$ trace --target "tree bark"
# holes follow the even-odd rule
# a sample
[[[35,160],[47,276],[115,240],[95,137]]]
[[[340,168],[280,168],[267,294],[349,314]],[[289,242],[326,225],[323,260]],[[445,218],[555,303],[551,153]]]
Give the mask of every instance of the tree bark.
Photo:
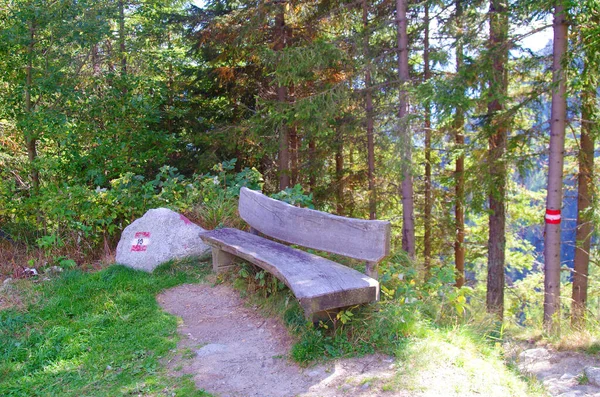
[[[587,302],[588,278],[592,228],[591,210],[593,205],[592,194],[593,196],[594,156],[595,135],[593,130],[596,125],[595,117],[596,89],[586,77],[591,73],[597,73],[591,70],[587,61],[584,66],[583,74],[586,86],[582,89],[582,113],[580,147],[578,159],[579,163],[578,186],[578,208],[575,251],[572,289],[571,322],[573,326],[579,327],[585,324],[585,317]]]
[[[374,135],[373,104],[371,86],[372,84],[371,79],[369,41],[368,10],[367,1],[363,0],[362,5],[362,15],[364,34],[363,50],[366,63],[365,76],[365,108],[366,118],[367,140],[368,168],[369,209],[369,219],[373,220],[377,218],[376,212],[377,200],[376,196],[375,175]]]
[[[455,239],[454,248],[456,279],[456,287],[461,288],[465,283],[465,273],[464,269],[465,263],[465,252],[464,243],[465,235],[464,204],[465,200],[464,185],[464,162],[465,158],[463,150],[465,141],[464,132],[464,116],[463,109],[457,105],[453,122],[456,147],[461,151],[456,160],[454,176],[455,180]],[[461,72],[463,65],[463,39],[460,33],[456,42],[456,68],[457,72]],[[462,17],[463,12],[462,5],[462,0],[456,0],[456,19],[458,26],[458,30],[462,31],[463,26]]]
[[[423,250],[425,271],[428,276],[431,268],[431,257],[432,249],[431,245],[432,217],[433,198],[432,195],[432,180],[431,157],[431,110],[429,101],[425,101],[424,106],[425,160],[425,179],[424,177],[425,191],[424,220],[424,246]],[[424,19],[424,47],[423,51],[424,73],[424,81],[426,84],[431,77],[429,61],[430,44],[429,41],[429,4],[425,2]]]
[[[338,215],[345,215],[344,190],[344,154],[343,156],[344,146],[343,135],[339,126],[337,132],[337,141],[335,158],[336,170],[336,211]]]
[[[506,165],[504,155],[506,150],[507,128],[507,121],[502,113],[505,108],[505,99],[507,92],[507,78],[505,69],[508,56],[508,47],[507,43],[508,23],[507,10],[502,0],[491,0],[489,13],[490,33],[489,45],[492,58],[492,68],[489,84],[488,120],[489,138],[488,162],[490,175],[489,202],[490,215],[489,220],[487,293],[486,298],[486,307],[488,312],[495,315],[499,322],[503,320],[504,305],[505,265],[505,248],[506,244],[505,229],[506,214],[505,209]]]
[[[564,8],[561,2],[557,1],[554,12],[553,74],[553,85],[550,130],[550,145],[548,179],[544,249],[545,268],[544,273],[544,311],[543,322],[545,330],[556,335],[560,332],[560,322],[558,318],[560,311],[560,253],[561,243],[560,212],[562,205],[562,192],[566,113],[566,87],[562,62],[567,52],[567,36],[568,32]]]
[[[314,192],[316,188],[316,174],[317,170],[316,167],[317,163],[316,156],[316,145],[314,137],[310,137],[308,144],[309,152],[308,150],[309,158],[309,188],[310,192]]]
[[[399,122],[399,139],[401,144],[402,176],[401,191],[403,216],[402,233],[402,249],[407,252],[410,258],[415,258],[414,202],[413,197],[413,183],[411,171],[412,143],[412,139],[408,132],[408,94],[406,89],[406,85],[409,81],[408,48],[407,19],[407,0],[396,0],[397,45],[398,59],[398,74],[400,83],[399,106],[398,114]]]
[[[121,63],[121,76],[125,76],[127,73],[127,63],[126,50],[125,27],[125,21],[124,4],[123,0],[118,0],[119,16],[119,44]]]
[[[290,165],[289,142],[289,131],[286,123],[284,120],[279,127],[279,189],[283,190],[290,187]],[[284,11],[284,5],[283,3],[279,5],[280,8],[276,16],[275,25],[275,40],[274,51],[280,51],[284,49],[286,45],[285,18]],[[283,106],[287,101],[287,88],[284,86],[278,85],[276,89],[277,95],[277,99]]]
[[[30,116],[33,112],[33,102],[31,97],[31,93],[33,82],[33,55],[35,43],[36,27],[34,22],[31,22],[29,28],[29,41],[27,49],[26,83],[25,90],[25,113]],[[32,131],[30,126],[27,126],[24,134],[28,156],[29,164],[31,168],[30,174],[33,194],[35,195],[39,192],[40,182],[39,171],[36,164],[37,154],[37,139]]]
[[[298,148],[299,140],[297,132],[297,128],[294,124],[289,130],[290,131],[289,135],[290,143],[289,141],[290,149],[291,175],[291,186],[295,186],[299,182],[298,173]]]

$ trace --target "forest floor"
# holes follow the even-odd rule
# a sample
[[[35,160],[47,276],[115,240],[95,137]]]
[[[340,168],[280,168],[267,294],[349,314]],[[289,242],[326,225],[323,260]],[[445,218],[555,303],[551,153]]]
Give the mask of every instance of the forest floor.
[[[73,395],[85,385],[94,384],[97,391],[150,390],[183,390],[194,385],[216,396],[325,396],[538,396],[547,395],[567,397],[590,396],[600,397],[600,387],[584,375],[584,367],[600,367],[600,354],[586,354],[573,351],[557,351],[547,346],[524,342],[507,344],[503,355],[497,348],[484,353],[486,346],[475,343],[460,329],[432,329],[425,335],[413,338],[394,356],[379,354],[323,361],[305,367],[290,360],[290,352],[296,340],[279,317],[267,317],[228,283],[215,284],[208,266],[189,263],[190,274],[178,272],[174,266],[167,266],[155,275],[139,274],[123,267],[111,267],[97,273],[71,272],[65,277],[39,284],[34,296],[29,296],[34,284],[27,281],[0,283],[0,310],[8,309],[2,318],[9,328],[4,336],[23,346],[21,350],[5,352],[14,381],[4,384],[5,390],[22,391],[14,395],[53,394]],[[47,372],[46,367],[32,368],[33,376],[19,367],[23,349],[31,357],[47,357],[49,348],[57,354],[56,361],[67,363],[90,355],[89,344],[101,353],[88,359],[95,365],[80,374],[80,378],[64,380],[64,374]],[[147,334],[171,327],[174,332],[175,322],[156,305],[156,301],[168,312],[178,317],[179,342],[170,345],[171,353],[140,356],[139,352],[164,349],[171,339],[148,340]],[[58,354],[68,346],[73,351],[78,345],[54,340],[56,328],[76,337],[80,326],[85,328],[85,343],[68,357]],[[148,367],[161,368],[149,384],[146,373],[135,369]],[[72,300],[73,289],[89,291],[86,299]],[[34,335],[44,335],[55,342],[40,347]],[[98,328],[90,327],[88,321],[99,316]],[[60,314],[66,311],[82,314],[66,318]],[[108,358],[98,346],[115,353]],[[123,381],[115,385],[114,375]],[[114,306],[115,313],[110,312],[108,303]],[[187,395],[203,395],[188,390]],[[101,370],[111,367],[116,371]]]
[[[166,311],[181,318],[178,330],[182,337],[178,346],[178,354],[167,363],[173,376],[191,375],[198,388],[219,396],[391,396],[466,396],[485,395],[489,396],[526,395],[600,396],[600,389],[590,384],[581,384],[581,374],[585,365],[599,366],[600,360],[582,354],[570,352],[553,352],[547,349],[524,346],[513,348],[509,354],[518,364],[518,369],[532,378],[516,386],[480,357],[475,357],[455,346],[449,345],[441,346],[442,350],[457,350],[457,356],[463,355],[463,360],[443,358],[438,362],[432,364],[411,360],[399,361],[393,357],[379,354],[327,361],[307,367],[302,367],[288,359],[290,349],[294,341],[281,321],[263,317],[255,307],[249,307],[229,285],[189,284],[169,289],[158,296],[159,303]],[[424,353],[420,360],[436,361],[435,356],[445,357],[446,353],[434,352]]]

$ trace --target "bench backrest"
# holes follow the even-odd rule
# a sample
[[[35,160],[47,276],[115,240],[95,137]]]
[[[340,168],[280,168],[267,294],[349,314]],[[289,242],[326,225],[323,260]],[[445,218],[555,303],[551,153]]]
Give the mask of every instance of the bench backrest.
[[[243,187],[240,192],[239,209],[240,216],[253,228],[266,235],[285,242],[341,255],[370,262],[378,262],[390,253],[390,235],[391,227],[388,221],[364,220],[344,217],[304,208],[299,208],[277,200],[272,199],[258,192]]]

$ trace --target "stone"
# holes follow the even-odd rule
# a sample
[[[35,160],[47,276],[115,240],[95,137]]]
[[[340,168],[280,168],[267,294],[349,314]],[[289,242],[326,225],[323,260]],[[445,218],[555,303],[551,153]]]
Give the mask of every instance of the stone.
[[[26,277],[31,277],[38,276],[39,274],[37,270],[38,269],[32,268],[25,268],[23,272]]]
[[[524,351],[519,354],[519,361],[522,363],[527,363],[535,361],[535,362],[549,359],[551,355],[547,349],[543,348],[535,348],[529,349]]]
[[[220,354],[224,352],[228,349],[227,345],[214,343],[215,344],[210,344],[206,345],[201,348],[196,350],[195,352],[198,357],[203,357],[216,354]]]
[[[589,383],[595,386],[600,387],[600,367],[585,367],[584,372],[589,381]]]
[[[570,390],[568,391],[557,395],[557,397],[581,397],[588,396],[588,394],[583,391],[579,390]]]
[[[116,262],[135,269],[151,272],[161,264],[171,260],[193,257],[207,258],[210,253],[210,247],[201,242],[200,235],[206,231],[192,222],[184,216],[166,208],[158,208],[147,211],[142,218],[137,219],[123,230],[116,252]]]

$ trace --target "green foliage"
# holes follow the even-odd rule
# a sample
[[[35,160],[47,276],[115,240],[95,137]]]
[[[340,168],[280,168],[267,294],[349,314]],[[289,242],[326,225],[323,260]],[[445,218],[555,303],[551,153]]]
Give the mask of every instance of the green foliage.
[[[425,275],[424,281],[419,280],[423,276],[404,252],[401,251],[393,254],[381,264],[381,289],[384,302],[393,302],[393,309],[399,322],[400,331],[394,334],[403,334],[402,327],[412,330],[416,323],[420,320],[419,316],[424,315],[429,321],[433,321],[439,324],[451,324],[460,322],[462,317],[466,315],[470,309],[467,299],[473,292],[471,288],[466,286],[456,290],[454,283],[454,269],[447,266],[437,266],[432,268],[429,273]]]
[[[84,254],[94,252],[106,241],[114,238],[132,221],[142,216],[148,209],[162,207],[186,213],[206,227],[212,228],[220,224],[241,226],[241,222],[237,216],[237,200],[240,188],[244,186],[255,189],[260,189],[263,177],[254,169],[245,168],[239,173],[234,172],[235,159],[214,167],[214,172],[187,179],[171,166],[162,166],[152,180],[143,176],[127,173],[111,181],[109,188],[91,188],[77,184],[46,185],[41,188],[37,196],[25,197],[20,190],[0,183],[6,190],[0,190],[0,200],[5,200],[3,229],[16,240],[27,242],[32,241],[49,257],[67,255],[74,251]],[[41,216],[43,224],[37,223]],[[61,260],[53,260],[56,264]]]
[[[0,312],[0,376],[0,394],[4,396],[56,395],[69,396],[92,395],[105,396],[128,394],[157,395],[163,393],[192,396],[202,396],[207,394],[197,390],[189,379],[177,379],[168,375],[162,363],[176,345],[177,319],[161,311],[154,296],[163,289],[187,282],[199,282],[209,270],[206,264],[199,265],[194,260],[177,264],[171,263],[162,266],[152,275],[118,266],[113,266],[100,272],[89,274],[74,270],[63,272],[59,278],[35,286],[35,300],[30,303],[26,311],[9,310]]]
[[[226,226],[243,228],[243,224],[237,213],[237,208],[240,189],[244,187],[255,190],[261,190],[263,183],[262,175],[254,168],[244,168],[241,172],[235,173],[234,169],[237,159],[233,159],[213,166],[213,173],[209,173],[196,177],[194,182],[198,187],[197,199],[191,210],[193,217],[199,219],[203,226],[210,229]]]
[[[286,188],[286,189],[274,194],[271,194],[270,197],[287,203],[293,205],[295,205],[306,208],[314,209],[313,200],[313,193],[306,194],[301,185],[297,184],[292,188]]]

